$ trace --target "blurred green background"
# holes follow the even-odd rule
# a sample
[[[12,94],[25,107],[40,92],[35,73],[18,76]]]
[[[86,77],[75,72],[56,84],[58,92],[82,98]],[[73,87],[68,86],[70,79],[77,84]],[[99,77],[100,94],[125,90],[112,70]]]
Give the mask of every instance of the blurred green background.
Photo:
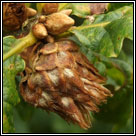
[[[92,123],[93,127],[87,130],[84,130],[79,127],[72,124],[67,124],[67,122],[62,119],[57,115],[53,113],[51,113],[49,114],[39,109],[35,110],[33,115],[30,120],[26,121],[22,120],[15,109],[14,114],[14,119],[16,131],[16,133],[115,133],[132,133],[133,127],[132,123],[132,118],[130,118],[127,122],[126,126],[122,125],[123,126],[117,126],[112,123],[106,123],[103,121],[95,120],[94,119]]]

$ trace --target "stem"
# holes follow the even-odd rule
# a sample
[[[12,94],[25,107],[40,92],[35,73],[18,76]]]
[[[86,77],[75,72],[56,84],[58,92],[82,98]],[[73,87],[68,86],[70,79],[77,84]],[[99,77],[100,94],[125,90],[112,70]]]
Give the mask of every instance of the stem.
[[[13,47],[10,51],[5,54],[4,53],[3,60],[4,61],[13,55],[20,52],[24,50],[24,48],[31,46],[38,41],[37,40],[33,35],[31,31],[27,36],[17,40],[15,43],[15,47]]]
[[[91,28],[98,27],[103,27],[109,24],[110,23],[112,22],[104,22],[106,23],[93,24],[86,26],[80,26],[72,29],[71,31],[74,30],[79,30]]]

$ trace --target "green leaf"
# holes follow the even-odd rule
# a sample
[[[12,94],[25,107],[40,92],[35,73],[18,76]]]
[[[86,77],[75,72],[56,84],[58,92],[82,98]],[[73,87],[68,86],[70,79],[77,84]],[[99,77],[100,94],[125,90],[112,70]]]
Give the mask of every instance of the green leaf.
[[[131,71],[132,73],[131,69],[131,66],[127,63],[124,61],[117,59],[111,59],[114,64],[123,72],[126,77],[127,81],[130,80],[131,76]]]
[[[21,119],[25,121],[29,121],[31,119],[34,112],[34,107],[31,105],[25,102],[23,102],[25,101],[21,99],[21,102],[16,106],[16,110],[20,116]]]
[[[14,55],[4,62],[3,63],[3,132],[6,133],[12,133],[14,132],[13,119],[13,107],[17,104],[19,103],[20,99],[18,93],[16,89],[16,86],[15,77],[18,72],[20,72],[24,69],[25,65],[24,61],[22,60],[20,56]],[[3,38],[3,51],[4,53],[8,52],[12,47],[13,49],[13,43],[17,40],[14,37],[10,36]]]
[[[104,63],[97,61],[96,61],[94,65],[102,76],[105,76],[106,74],[106,65]]]
[[[133,133],[133,117],[130,117],[125,124],[121,125],[122,124],[115,124],[113,127],[112,132],[115,133]]]
[[[3,102],[3,133],[11,133],[15,132],[15,130],[13,126],[13,108],[12,110],[13,107],[9,104],[7,102]]]
[[[124,85],[125,81],[125,77],[123,73],[119,70],[116,68],[110,68],[112,69],[107,69],[107,72],[108,78],[111,78],[107,80],[107,84],[113,85],[114,86],[114,90],[118,90],[120,87]],[[112,83],[111,81],[112,79]]]
[[[132,2],[128,3],[109,3],[108,7],[108,11],[112,11],[122,7],[125,6],[129,6],[133,4]]]
[[[88,16],[97,14],[101,14],[105,12],[106,9],[107,11],[108,3],[71,3],[70,5],[69,3],[69,8],[71,8],[73,12],[72,11],[72,15],[78,16],[78,17],[82,18],[86,18]]]
[[[96,114],[95,113],[95,117],[99,120],[102,120],[106,122],[109,122],[119,124],[125,124],[127,121],[132,115],[133,99],[133,92],[131,88],[127,87],[118,91],[114,94],[114,97],[110,98],[107,104],[106,104],[102,106],[101,107],[101,112],[100,112]]]
[[[121,54],[117,57],[122,60],[123,60],[129,64],[130,64],[132,70],[131,71],[133,70],[133,50],[134,52],[133,45],[133,41],[129,40],[130,39],[125,39],[124,42],[122,50],[120,53]]]
[[[94,51],[103,55],[107,57],[117,57],[121,51],[124,39],[127,38],[131,40],[133,40],[133,8],[128,6],[127,6],[106,14],[99,15],[95,17],[95,21],[93,23],[88,20],[85,21],[83,25],[78,27],[74,29],[71,29],[70,32],[74,34],[74,35],[82,45],[83,46]],[[76,41],[75,42],[78,44]]]

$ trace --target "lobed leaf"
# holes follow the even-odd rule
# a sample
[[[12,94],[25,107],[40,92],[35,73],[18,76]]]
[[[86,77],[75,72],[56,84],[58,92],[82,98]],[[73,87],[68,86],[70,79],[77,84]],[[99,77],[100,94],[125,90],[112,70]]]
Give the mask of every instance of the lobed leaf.
[[[22,60],[20,56],[15,55],[11,57],[4,62],[3,63],[3,132],[6,133],[12,133],[14,132],[13,117],[13,109],[15,105],[19,103],[20,99],[18,93],[16,89],[16,86],[15,77],[17,73],[22,71],[24,69],[25,65],[24,61]],[[3,51],[4,53],[8,52],[12,47],[13,49],[13,43],[17,40],[14,37],[10,36],[3,38]]]
[[[121,51],[124,39],[127,38],[131,40],[133,40],[133,8],[128,6],[126,6],[115,11],[107,13],[108,14],[98,15],[99,16],[95,17],[95,21],[93,23],[86,19],[82,26],[70,30],[70,32],[74,34],[74,37],[76,37],[82,45],[89,49],[90,49],[107,57],[117,57]]]

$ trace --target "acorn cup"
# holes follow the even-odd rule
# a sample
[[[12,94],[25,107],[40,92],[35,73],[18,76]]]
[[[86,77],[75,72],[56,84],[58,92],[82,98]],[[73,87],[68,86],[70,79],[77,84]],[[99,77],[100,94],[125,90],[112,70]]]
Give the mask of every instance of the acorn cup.
[[[35,107],[39,107],[45,110],[54,112],[58,114],[67,121],[77,124],[81,127],[85,129],[89,128],[91,125],[91,121],[89,111],[94,112],[98,112],[99,110],[98,105],[106,101],[107,96],[112,96],[111,92],[102,85],[105,80],[98,72],[96,69],[88,60],[79,50],[77,45],[73,42],[69,40],[63,40],[58,42],[45,44],[39,42],[33,46],[27,48],[21,55],[23,59],[24,59],[26,63],[26,67],[20,85],[20,92],[25,101],[35,106]]]
[[[48,33],[54,36],[58,35],[68,30],[73,26],[75,22],[72,18],[68,16],[71,12],[71,10],[64,10],[66,11],[56,13],[50,14],[52,15],[45,16],[43,15],[39,16],[38,21],[38,23],[34,25],[33,24],[32,31],[35,37],[39,39],[43,39],[43,38],[47,37]],[[48,35],[47,42],[49,39],[49,43],[51,40],[51,42],[53,41],[53,37],[49,36]]]

